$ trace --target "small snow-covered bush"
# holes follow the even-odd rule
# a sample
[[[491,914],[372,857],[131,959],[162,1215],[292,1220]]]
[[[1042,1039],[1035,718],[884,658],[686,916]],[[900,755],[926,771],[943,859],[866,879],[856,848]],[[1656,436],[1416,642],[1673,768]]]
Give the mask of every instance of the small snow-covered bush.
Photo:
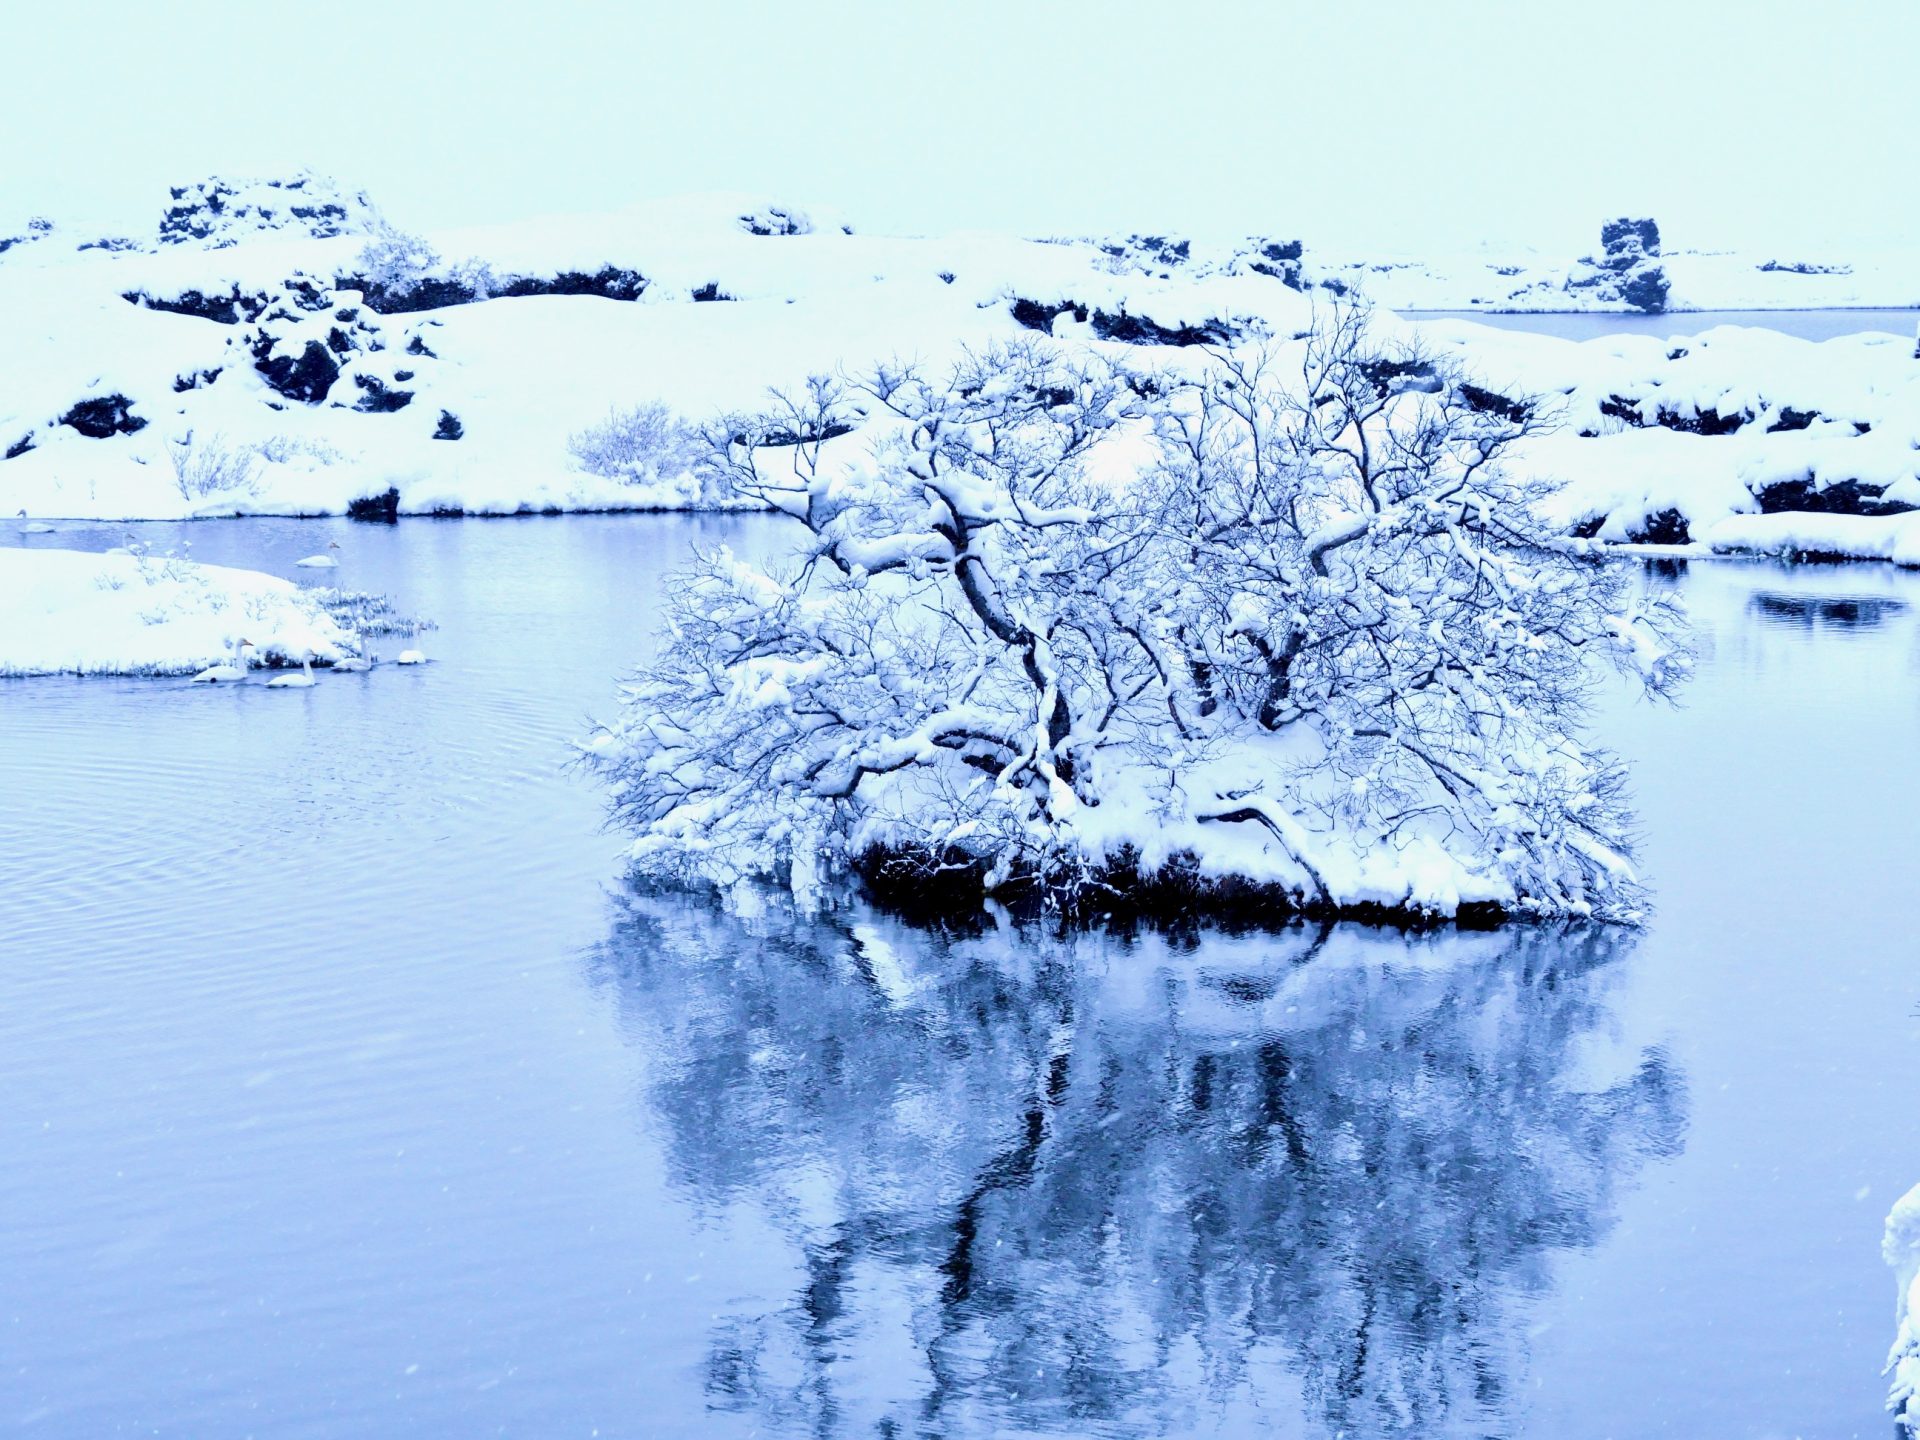
[[[360,636],[413,636],[423,631],[437,628],[431,620],[404,614],[396,610],[389,596],[371,592],[349,591],[328,587],[314,587],[306,591],[321,608],[345,629]]]
[[[477,256],[471,256],[450,265],[447,278],[456,286],[468,293],[473,301],[483,301],[491,298],[500,290],[502,283],[489,262]]]
[[[961,877],[980,891],[1034,891],[1067,905],[1159,894],[1182,905],[1225,888],[1304,908],[1629,916],[1638,903],[1621,769],[1586,736],[1589,694],[1604,661],[1665,692],[1685,671],[1680,619],[1667,603],[1539,518],[1545,485],[1508,474],[1503,455],[1546,423],[1535,403],[1473,385],[1441,358],[1376,340],[1365,312],[1343,307],[1286,352],[1219,354],[1210,368],[1149,376],[1036,339],[973,356],[944,377],[884,366],[850,387],[823,379],[777,413],[728,421],[728,472],[737,491],[790,515],[810,532],[788,567],[770,571],[712,555],[675,591],[661,656],[629,690],[626,714],[591,742],[645,873],[722,884],[771,877],[809,894],[839,870],[915,887]]]
[[[610,412],[605,420],[575,433],[569,441],[569,451],[583,470],[627,485],[688,487],[691,498],[722,499],[727,491],[712,449],[702,432],[657,401]]]
[[[359,276],[378,290],[396,295],[403,295],[415,289],[439,262],[439,256],[424,238],[387,226],[376,232],[358,254],[357,264]]]
[[[260,458],[272,463],[285,464],[308,460],[324,465],[337,464],[346,458],[343,452],[325,442],[306,437],[287,435],[276,435],[256,443],[254,449]]]
[[[191,501],[200,501],[225,496],[252,495],[260,457],[254,448],[229,443],[219,434],[196,438],[190,430],[184,442],[169,445],[169,453],[177,487],[183,497]]]

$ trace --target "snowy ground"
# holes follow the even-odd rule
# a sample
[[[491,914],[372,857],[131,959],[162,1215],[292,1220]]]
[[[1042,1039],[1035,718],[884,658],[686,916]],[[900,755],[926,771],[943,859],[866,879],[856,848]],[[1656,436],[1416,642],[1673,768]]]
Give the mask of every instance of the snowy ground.
[[[1895,1270],[1898,1296],[1896,1340],[1888,1361],[1891,1384],[1889,1406],[1912,1433],[1920,1433],[1920,1185],[1899,1200],[1888,1219],[1884,1247],[1885,1259]]]
[[[100,555],[69,550],[0,548],[0,677],[57,674],[186,675],[230,660],[239,641],[251,642],[257,664],[285,666],[306,658],[327,665],[361,652],[361,638],[332,617],[312,592],[268,574],[128,551]]]
[[[614,212],[431,235],[415,291],[382,290],[364,251],[383,223],[364,197],[310,183],[297,221],[282,189],[259,185],[176,201],[164,233],[96,246],[64,229],[0,228],[0,511],[50,517],[165,518],[242,513],[333,513],[390,490],[402,513],[707,508],[725,501],[691,474],[590,474],[569,451],[569,438],[618,409],[657,402],[698,423],[818,373],[900,356],[929,361],[1037,328],[1153,366],[1202,364],[1194,344],[1293,345],[1334,282],[1396,307],[1521,303],[1480,283],[1486,273],[1543,303],[1553,277],[1490,255],[1457,262],[1348,262],[1283,242],[1033,241],[977,234],[911,239],[848,233],[837,219],[740,197],[701,196]],[[1686,540],[1717,548],[1796,548],[1913,561],[1920,534],[1876,513],[1920,504],[1920,366],[1911,337],[1866,334],[1810,343],[1765,330],[1724,327],[1681,341],[1635,333],[1582,342],[1438,319],[1402,331],[1459,356],[1492,390],[1541,395],[1564,414],[1559,431],[1532,444],[1522,463],[1567,481],[1557,518],[1605,540]],[[1911,304],[1916,256],[1857,263],[1669,255],[1673,305]],[[1757,512],[1844,512],[1787,520]]]

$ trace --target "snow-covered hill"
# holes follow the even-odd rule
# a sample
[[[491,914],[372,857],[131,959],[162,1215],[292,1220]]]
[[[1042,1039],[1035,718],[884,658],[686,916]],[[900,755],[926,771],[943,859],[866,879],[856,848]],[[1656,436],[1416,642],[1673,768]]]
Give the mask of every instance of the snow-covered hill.
[[[922,239],[866,235],[828,214],[738,196],[706,195],[625,210],[414,237],[394,230],[365,196],[307,174],[278,182],[208,182],[176,191],[151,236],[86,238],[56,223],[0,226],[0,509],[34,515],[147,518],[240,513],[407,512],[682,507],[725,503],[693,475],[583,463],[569,442],[610,413],[651,406],[698,424],[814,374],[901,356],[930,362],[1035,329],[1161,367],[1203,365],[1206,347],[1295,343],[1320,307],[1358,291],[1388,306],[1518,303],[1558,295],[1597,308],[1650,263],[1637,233],[1620,232],[1599,261],[1554,268],[1339,261],[1282,238],[1213,245],[1157,237],[1043,242],[976,233]],[[1881,513],[1920,504],[1920,368],[1910,339],[1865,334],[1813,344],[1758,330],[1719,329],[1684,342],[1629,335],[1578,343],[1449,321],[1403,326],[1383,316],[1382,331],[1454,353],[1499,396],[1541,395],[1565,412],[1559,433],[1534,442],[1522,462],[1572,481],[1559,504],[1567,528],[1609,539],[1709,540],[1758,511]],[[1671,304],[1904,302],[1861,265],[1848,275],[1791,261],[1735,282],[1733,257],[1666,255]],[[1869,553],[1908,552],[1878,519],[1858,542]],[[1769,520],[1760,539],[1799,543]],[[1513,284],[1495,296],[1480,275]]]

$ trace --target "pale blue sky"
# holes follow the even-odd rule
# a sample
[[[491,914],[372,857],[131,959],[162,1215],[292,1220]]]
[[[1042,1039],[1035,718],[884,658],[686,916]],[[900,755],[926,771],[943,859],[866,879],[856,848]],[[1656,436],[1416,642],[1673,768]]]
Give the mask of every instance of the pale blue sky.
[[[4,24],[9,61],[0,94],[0,215],[36,211],[145,224],[171,180],[312,166],[365,187],[398,223],[423,227],[601,207],[684,189],[745,189],[834,204],[868,230],[992,227],[1040,234],[1144,227],[1213,235],[1257,230],[1388,248],[1457,248],[1483,236],[1563,250],[1589,245],[1603,215],[1653,213],[1673,243],[1840,250],[1920,239],[1920,5],[1913,0],[1670,0],[1660,5],[1324,0],[1310,5],[1193,0],[1098,4],[987,0],[952,6],[704,0],[675,5],[341,2],[300,8],[222,0],[86,5],[21,0]]]

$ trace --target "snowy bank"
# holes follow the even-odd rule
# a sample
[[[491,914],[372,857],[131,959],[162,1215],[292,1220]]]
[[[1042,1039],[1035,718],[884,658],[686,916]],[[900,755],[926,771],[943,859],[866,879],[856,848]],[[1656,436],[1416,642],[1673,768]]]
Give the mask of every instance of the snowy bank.
[[[1891,1382],[1889,1407],[1912,1433],[1920,1433],[1920,1185],[1897,1202],[1888,1218],[1884,1243],[1884,1258],[1895,1271],[1897,1290],[1897,1336],[1887,1364]]]
[[[395,232],[365,197],[311,178],[180,188],[154,237],[95,238],[23,226],[0,259],[0,503],[39,516],[137,519],[244,513],[392,515],[728,507],[739,500],[673,456],[607,464],[576,443],[597,425],[650,406],[694,424],[762,406],[768,389],[901,356],[935,368],[964,352],[1036,334],[1144,369],[1189,370],[1201,350],[1273,348],[1282,367],[1296,365],[1306,329],[1341,295],[1394,306],[1466,304],[1440,262],[1348,262],[1287,240],[1252,237],[1213,245],[1154,236],[1039,241],[984,234],[900,237],[859,234],[833,216],[739,196],[699,196],[592,214],[412,237]],[[1815,343],[1733,326],[1682,339],[1634,333],[1578,342],[1445,319],[1404,325],[1382,312],[1380,327],[1414,338],[1479,378],[1490,404],[1537,400],[1561,418],[1510,463],[1567,482],[1551,513],[1566,530],[1607,540],[1700,540],[1732,517],[1778,513],[1889,514],[1920,506],[1920,366],[1911,337],[1868,333]],[[1759,288],[1688,292],[1686,257],[1666,253],[1676,304],[1855,304],[1867,273],[1824,262],[1744,262]],[[1615,306],[1595,297],[1646,260],[1631,234],[1620,257],[1573,262],[1555,285],[1488,256],[1478,263],[1547,308]],[[1908,553],[1877,538],[1860,553]]]
[[[334,663],[361,652],[360,637],[334,619],[314,594],[270,574],[131,552],[97,554],[60,550],[0,548],[0,676],[50,675],[182,675],[228,661],[244,639],[265,664]]]

